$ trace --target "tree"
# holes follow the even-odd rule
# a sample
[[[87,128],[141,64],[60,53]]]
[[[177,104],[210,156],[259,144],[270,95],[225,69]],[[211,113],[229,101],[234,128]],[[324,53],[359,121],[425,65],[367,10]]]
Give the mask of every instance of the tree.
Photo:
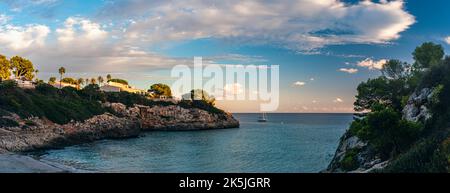
[[[60,67],[62,68],[58,68],[60,69],[58,70],[60,75],[60,88],[62,88],[62,82],[63,76],[66,72],[66,69],[64,67]]]
[[[422,69],[424,68],[428,68],[439,63],[443,58],[445,53],[442,46],[431,42],[427,42],[420,45],[422,46],[417,47],[413,53],[413,55],[415,62],[414,66],[416,70]]]
[[[215,98],[207,93],[207,92],[201,89],[195,89],[190,92],[190,94],[191,100],[196,101],[203,101],[213,106],[215,105]]]
[[[23,58],[19,56],[14,56],[14,57],[10,59],[10,67],[13,71],[16,78],[24,78],[27,80],[31,80],[35,77],[34,72],[35,72],[33,64],[30,60]]]
[[[99,76],[97,79],[100,85],[103,84],[104,80],[102,76]]]
[[[119,79],[115,78],[117,79],[112,79],[107,82],[113,82],[122,84],[127,85],[129,84],[128,81],[121,79]]]
[[[409,90],[406,86],[405,81],[400,79],[388,79],[385,77],[379,77],[374,79],[370,79],[366,82],[362,82],[357,89],[358,93],[354,104],[355,110],[360,112],[370,110],[368,111],[373,111],[374,106],[379,104],[381,105],[390,107],[398,111],[402,111],[402,101],[403,97],[409,95]]]
[[[48,83],[51,84],[55,84],[56,82],[56,77],[50,77]]]
[[[1,55],[0,56],[0,80],[5,80],[9,79],[11,75],[10,68],[10,62],[5,56]]]
[[[173,97],[172,96],[171,88],[168,85],[159,83],[161,84],[156,84],[152,85],[149,91],[154,93],[155,97],[159,97],[164,96],[169,98]]]
[[[352,123],[351,128],[362,140],[366,141],[374,147],[377,152],[381,154],[382,157],[386,158],[399,153],[407,149],[419,136],[422,131],[423,127],[420,123],[409,122],[401,118],[401,113],[397,112],[393,108],[380,107],[379,111],[369,113],[363,120],[357,120]]]
[[[389,79],[401,79],[407,77],[409,74],[409,67],[407,63],[399,61],[400,60],[390,60],[382,67],[381,71],[383,75],[384,76]]]
[[[84,79],[82,78],[80,78],[77,80],[79,86],[80,85],[84,85],[85,83]]]
[[[112,77],[109,73],[107,76],[107,82],[109,82],[112,78]]]
[[[63,78],[61,81],[61,82],[70,84],[75,85],[77,84],[77,80],[74,79],[69,77],[65,77],[67,78]]]
[[[90,83],[92,85],[96,85],[97,84],[96,80],[97,81],[95,78],[91,78]]]

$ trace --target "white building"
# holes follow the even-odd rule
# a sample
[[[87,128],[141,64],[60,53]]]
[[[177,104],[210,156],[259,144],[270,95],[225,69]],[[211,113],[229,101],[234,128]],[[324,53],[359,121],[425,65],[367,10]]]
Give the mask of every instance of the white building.
[[[34,89],[35,87],[34,83],[31,81],[18,79],[14,79],[16,82],[19,88],[28,89]]]

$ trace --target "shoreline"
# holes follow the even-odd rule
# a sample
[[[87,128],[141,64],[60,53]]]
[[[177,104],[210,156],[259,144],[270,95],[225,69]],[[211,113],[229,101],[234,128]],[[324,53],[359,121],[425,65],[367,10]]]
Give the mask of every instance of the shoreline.
[[[18,126],[10,127],[4,126],[0,128],[0,173],[58,173],[87,172],[57,163],[36,159],[31,156],[24,155],[20,153],[35,152],[41,150],[55,149],[60,148],[107,139],[126,139],[138,137],[143,133],[154,131],[196,131],[218,129],[224,129],[239,128],[239,122],[230,114],[215,114],[196,108],[186,109],[176,105],[162,106],[150,106],[135,105],[132,107],[128,107],[120,103],[104,103],[103,107],[111,109],[111,112],[95,116],[81,122],[72,122],[62,125],[57,124],[45,119],[34,117],[24,119],[13,113],[7,116],[2,117],[17,122]]]
[[[45,160],[36,159],[31,156],[24,155],[15,153],[0,153],[0,173],[88,173],[89,171],[82,170],[58,163]]]

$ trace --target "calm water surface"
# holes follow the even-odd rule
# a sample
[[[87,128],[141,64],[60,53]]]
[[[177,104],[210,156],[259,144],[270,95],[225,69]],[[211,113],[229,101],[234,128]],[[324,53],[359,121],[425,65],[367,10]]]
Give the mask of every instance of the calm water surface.
[[[105,140],[92,143],[69,147],[63,149],[47,151],[38,156],[41,159],[58,162],[81,169],[105,172],[236,172],[317,172],[327,167],[336,149],[340,137],[344,133],[352,119],[352,114],[268,114],[269,122],[265,123],[257,123],[259,114],[235,114],[236,118],[240,120],[241,129],[216,130],[189,132],[148,132],[139,138],[123,140]]]

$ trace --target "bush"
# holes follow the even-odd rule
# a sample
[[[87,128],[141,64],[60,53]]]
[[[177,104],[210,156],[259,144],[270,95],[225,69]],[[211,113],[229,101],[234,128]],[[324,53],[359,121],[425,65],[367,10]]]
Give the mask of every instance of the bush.
[[[16,88],[17,88],[17,82],[13,80],[7,80],[0,82],[0,91],[9,90]]]
[[[360,150],[358,149],[352,149],[345,153],[343,160],[340,163],[341,167],[346,171],[351,171],[356,169],[359,167],[359,163],[357,158],[357,154],[358,154]]]
[[[442,141],[439,137],[435,136],[431,136],[422,140],[411,148],[409,151],[398,156],[398,158],[391,162],[382,172],[413,173],[436,172],[448,172],[448,163],[440,145]]]
[[[60,124],[64,124],[70,122],[71,120],[80,121],[87,119],[95,115],[98,115],[106,112],[98,102],[89,100],[80,96],[78,92],[72,88],[66,88],[59,90],[45,83],[42,83],[37,86],[36,90],[24,90],[17,88],[9,90],[6,92],[0,92],[0,108],[4,109],[7,111],[16,113],[23,118],[27,118],[32,116],[41,117],[45,117],[54,122]]]
[[[3,127],[17,127],[20,125],[15,121],[10,119],[4,118],[0,118],[0,126]]]
[[[366,117],[361,120],[354,121],[349,130],[354,133],[363,140],[367,141],[370,145],[374,147],[375,151],[381,155],[385,159],[408,149],[418,138],[424,127],[419,123],[410,122],[402,119],[400,114],[390,108],[387,108],[382,110],[370,113]]]
[[[129,84],[128,81],[121,79],[112,79],[107,82],[113,82],[122,84],[127,85]]]

